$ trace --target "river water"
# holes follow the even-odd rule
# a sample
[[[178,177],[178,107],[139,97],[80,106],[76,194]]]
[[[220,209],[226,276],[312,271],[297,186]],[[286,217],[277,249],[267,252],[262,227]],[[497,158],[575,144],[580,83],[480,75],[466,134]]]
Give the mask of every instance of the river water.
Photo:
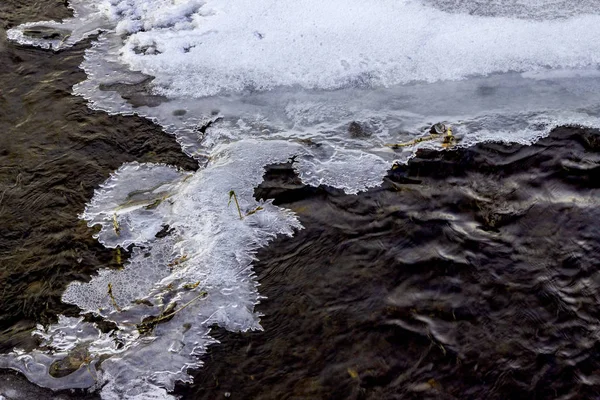
[[[381,185],[352,195],[328,185],[309,185],[290,162],[271,163],[252,194],[255,199],[274,199],[274,205],[294,212],[304,229],[294,229],[294,237],[280,236],[257,252],[252,265],[261,298],[256,307],[262,330],[236,332],[212,324],[210,335],[221,343],[212,344],[200,358],[205,364],[193,370],[193,384],[177,383],[172,393],[185,399],[245,398],[276,399],[330,398],[379,399],[495,399],[518,398],[553,399],[600,398],[599,252],[600,132],[592,128],[559,126],[532,144],[487,142],[446,150],[421,148],[412,159],[387,170]],[[37,324],[56,324],[58,315],[76,318],[81,309],[60,299],[72,281],[87,280],[104,267],[120,270],[132,253],[101,245],[93,236],[99,230],[78,219],[100,184],[124,163],[133,162],[174,164],[184,171],[196,171],[199,163],[183,153],[179,144],[158,126],[141,117],[113,115],[90,109],[83,98],[71,94],[73,86],[87,77],[79,67],[89,40],[55,53],[9,42],[0,30],[0,225],[0,282],[1,288],[0,351],[7,354],[17,348],[33,353],[40,341],[30,334]],[[8,399],[100,398],[97,393],[39,388],[14,371],[1,370],[0,395]],[[0,5],[2,30],[30,21],[66,18],[69,14],[63,3],[47,1],[29,4],[8,0]],[[87,318],[106,332],[121,322],[111,314]],[[53,375],[68,377],[74,368]]]

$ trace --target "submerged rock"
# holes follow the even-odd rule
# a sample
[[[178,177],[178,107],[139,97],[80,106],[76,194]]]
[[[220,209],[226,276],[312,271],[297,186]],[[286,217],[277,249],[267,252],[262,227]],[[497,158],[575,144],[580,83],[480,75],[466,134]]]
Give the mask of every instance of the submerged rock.
[[[54,27],[40,26],[31,26],[26,28],[22,31],[24,35],[34,39],[55,40],[65,40],[71,35],[71,31]]]
[[[69,354],[62,359],[56,361],[50,365],[49,372],[50,375],[56,378],[60,378],[68,375],[76,371],[85,363],[90,361],[91,359],[88,349],[87,344],[80,344],[73,349]]]
[[[366,138],[371,136],[372,134],[371,130],[366,126],[365,125],[355,121],[353,121],[349,124],[348,128],[348,132],[352,138]]]

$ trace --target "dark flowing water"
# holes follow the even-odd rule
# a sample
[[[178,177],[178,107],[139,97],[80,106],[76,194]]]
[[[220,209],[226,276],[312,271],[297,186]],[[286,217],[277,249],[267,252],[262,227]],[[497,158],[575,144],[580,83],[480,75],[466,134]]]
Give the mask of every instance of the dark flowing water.
[[[255,194],[295,211],[305,227],[292,238],[281,238],[259,253],[255,267],[264,301],[258,306],[264,331],[238,334],[214,330],[221,343],[211,347],[192,387],[182,385],[175,391],[185,399],[247,398],[258,399],[557,399],[600,399],[600,276],[598,272],[600,243],[600,131],[570,127],[557,129],[533,146],[488,143],[454,151],[422,152],[407,165],[391,170],[382,187],[352,197],[327,187],[312,188],[301,185],[288,165],[272,166]],[[193,169],[196,163],[182,155],[175,141],[143,118],[116,117],[89,110],[82,99],[70,95],[71,86],[85,77],[78,67],[85,44],[57,54],[11,45],[0,35],[0,306],[0,351],[35,345],[29,333],[36,323],[50,322],[58,312],[75,316],[78,311],[60,302],[60,294],[71,280],[85,279],[98,268],[116,263],[114,254],[91,238],[94,231],[76,218],[98,185],[125,161],[163,162]],[[18,2],[10,0],[0,4],[0,18],[3,29],[25,21],[66,16],[62,2]],[[96,398],[82,393],[54,393],[35,387],[8,370],[0,373],[0,394],[7,398]]]
[[[239,398],[288,399],[310,398],[401,399],[409,398],[506,399],[600,398],[598,308],[600,277],[598,272],[599,230],[600,144],[599,132],[562,127],[533,146],[487,144],[460,151],[422,153],[406,167],[392,171],[383,187],[357,196],[347,196],[332,190],[301,187],[289,169],[271,169],[256,195],[271,197],[299,213],[306,228],[291,240],[282,238],[260,254],[256,266],[262,293],[269,298],[258,309],[265,314],[262,332],[233,336],[225,332],[218,336],[223,343],[210,349],[206,366],[198,375],[194,389],[181,389],[187,398],[216,399],[215,391],[230,392]]]
[[[82,60],[85,44],[57,54],[33,48],[27,48],[7,43],[4,31],[0,31],[0,307],[0,351],[7,352],[14,347],[29,348],[34,344],[29,331],[37,324],[52,321],[58,312],[77,316],[78,310],[60,302],[60,297],[67,284],[74,279],[83,279],[102,266],[115,264],[115,254],[91,238],[94,231],[78,218],[94,189],[125,161],[165,162],[189,169],[197,169],[197,164],[183,154],[174,139],[143,118],[111,116],[88,109],[84,100],[71,95],[71,87],[86,77],[78,67]],[[0,28],[5,29],[32,19],[58,19],[69,14],[63,2],[39,1],[34,2],[3,0],[0,4]],[[4,393],[2,388],[6,378],[0,379],[0,394]],[[45,396],[32,388],[36,396]]]

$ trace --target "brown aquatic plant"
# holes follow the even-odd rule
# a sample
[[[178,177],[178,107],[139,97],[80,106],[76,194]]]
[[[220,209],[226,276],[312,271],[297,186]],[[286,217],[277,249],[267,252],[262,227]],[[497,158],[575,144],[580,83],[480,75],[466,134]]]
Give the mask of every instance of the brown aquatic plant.
[[[244,215],[243,215],[240,207],[238,201],[235,191],[231,190],[229,193],[229,196],[228,207],[231,203],[232,198],[235,202],[240,219],[241,220],[245,217],[255,214],[255,213],[264,209],[262,206],[258,206],[254,209],[250,211],[249,211]]]
[[[176,314],[184,309],[200,298],[203,298],[207,296],[207,292],[203,291],[200,294],[186,303],[178,309],[175,309],[176,303],[171,304],[158,316],[145,318],[141,323],[136,325],[137,329],[141,335],[152,332],[153,330],[159,323],[168,321],[176,315]]]
[[[114,212],[112,220],[113,224],[113,228],[115,232],[115,233],[118,237],[120,234],[120,227],[117,218],[117,214],[115,213]]]
[[[415,145],[422,142],[429,141],[443,137],[442,142],[442,147],[446,148],[454,144],[455,144],[456,139],[452,132],[451,126],[444,129],[446,134],[442,136],[442,133],[431,133],[427,136],[414,139],[408,142],[392,144],[385,144],[385,146],[390,147],[394,149],[404,147],[414,146]],[[434,131],[432,127],[432,132],[439,132],[436,130]]]
[[[173,268],[180,265],[185,262],[188,261],[188,255],[186,254],[183,255],[176,258],[171,262],[168,265],[169,268]]]
[[[257,207],[253,210],[250,211],[246,213],[246,216],[249,216],[256,213],[257,212],[264,209],[262,208],[264,207],[259,206]]]
[[[187,290],[192,290],[197,288],[201,282],[199,281],[198,281],[194,283],[188,283],[183,285],[183,288]]]
[[[112,289],[112,283],[109,282],[108,284],[108,288],[107,293],[111,300],[111,302],[115,309],[119,312],[123,311],[122,310],[118,305],[114,297]]]
[[[122,259],[122,254],[120,246],[117,246],[116,248],[115,255],[115,259],[117,266],[118,264],[119,269],[121,269],[123,268]]]
[[[417,138],[408,142],[392,144],[385,144],[385,146],[390,147],[395,149],[396,148],[412,146],[422,142],[433,140],[440,137],[440,135],[435,134],[431,134],[425,137]]]
[[[228,207],[231,203],[232,197],[235,202],[239,216],[240,220],[243,219],[242,213],[240,208],[236,194],[234,190],[230,190],[229,195]]]

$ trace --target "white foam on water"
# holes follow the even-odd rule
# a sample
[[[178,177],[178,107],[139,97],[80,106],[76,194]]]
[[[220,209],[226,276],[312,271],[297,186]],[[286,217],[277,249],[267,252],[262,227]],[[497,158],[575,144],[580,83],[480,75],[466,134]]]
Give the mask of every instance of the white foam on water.
[[[117,330],[104,335],[93,324],[60,316],[58,324],[36,330],[46,346],[29,354],[17,351],[0,357],[0,366],[19,370],[35,383],[55,389],[74,387],[99,388],[104,399],[168,399],[176,381],[190,382],[187,370],[203,365],[199,357],[212,342],[210,326],[217,325],[236,332],[261,328],[254,307],[261,299],[251,267],[255,251],[279,234],[291,235],[302,226],[291,212],[253,198],[253,188],[261,182],[265,164],[294,161],[293,166],[304,184],[329,185],[353,194],[378,185],[393,162],[407,162],[419,148],[442,149],[438,140],[395,149],[388,145],[406,142],[425,134],[436,121],[450,124],[463,147],[486,141],[530,144],[561,124],[600,127],[600,18],[597,1],[531,0],[376,0],[338,0],[326,2],[311,0],[247,1],[187,0],[73,0],[76,16],[63,22],[25,24],[8,31],[10,40],[57,50],[100,31],[81,64],[88,78],[74,87],[74,93],[87,99],[91,107],[111,113],[138,114],[154,121],[176,137],[184,152],[197,158],[203,168],[192,174],[164,165],[130,163],[121,167],[99,188],[81,216],[91,225],[100,225],[98,240],[108,247],[133,246],[131,258],[120,270],[102,270],[88,282],[71,283],[62,299],[116,324]],[[88,363],[61,379],[48,375],[50,364],[84,348]],[[178,310],[144,335],[136,328],[144,319]]]

